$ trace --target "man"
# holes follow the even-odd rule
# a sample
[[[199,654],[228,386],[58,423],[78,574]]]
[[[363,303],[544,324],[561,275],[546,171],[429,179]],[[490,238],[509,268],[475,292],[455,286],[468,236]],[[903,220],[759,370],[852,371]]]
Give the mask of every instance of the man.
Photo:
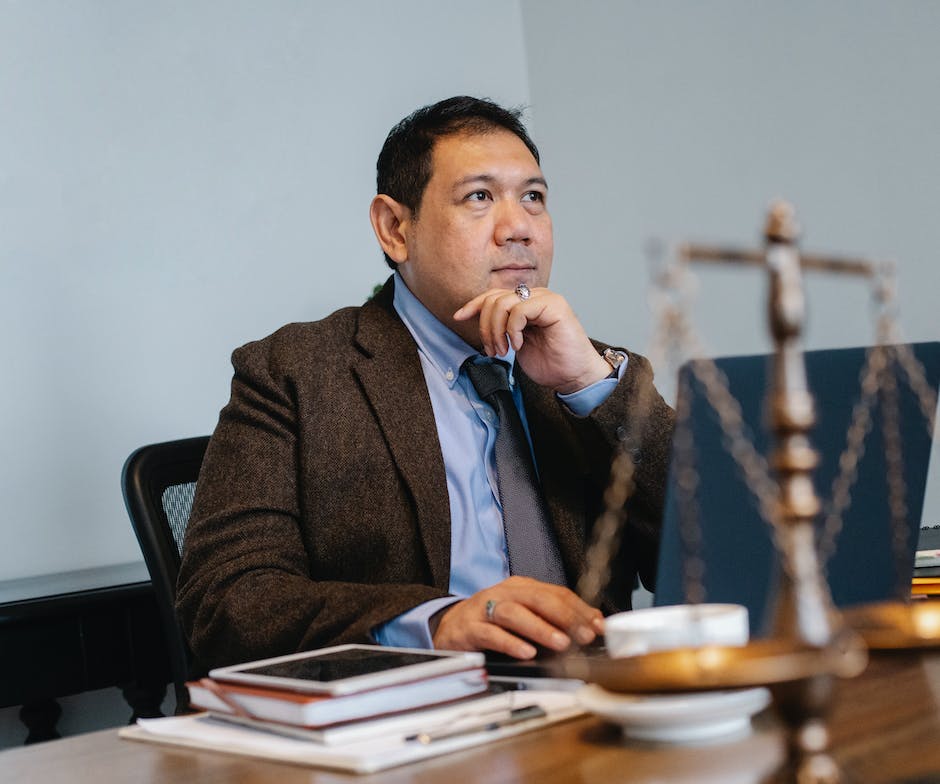
[[[627,608],[637,571],[648,584],[653,576],[673,415],[652,387],[652,372],[643,357],[592,343],[564,298],[547,289],[553,250],[547,191],[537,151],[516,114],[489,102],[460,96],[419,110],[393,128],[378,159],[378,192],[369,211],[375,234],[395,274],[367,305],[338,311],[320,322],[290,325],[235,352],[231,402],[223,410],[203,464],[181,567],[177,607],[196,655],[210,666],[345,642],[371,642],[496,651],[519,658],[532,658],[540,646],[556,651],[591,642],[603,629],[602,615],[569,590],[584,569],[584,548],[601,505],[613,450],[627,428],[636,462],[635,486],[606,609]],[[497,459],[503,416],[515,416],[523,447],[516,464],[534,461],[536,478],[518,491],[536,494],[520,530],[506,466]],[[496,355],[507,361],[512,403],[498,413],[477,380]]]

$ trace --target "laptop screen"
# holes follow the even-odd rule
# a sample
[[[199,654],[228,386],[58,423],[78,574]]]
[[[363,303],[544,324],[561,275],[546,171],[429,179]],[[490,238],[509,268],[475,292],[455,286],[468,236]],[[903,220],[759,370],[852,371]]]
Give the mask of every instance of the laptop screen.
[[[696,498],[697,514],[680,517],[675,471],[670,472],[654,603],[660,605],[686,602],[683,565],[689,537],[680,535],[680,522],[702,536],[696,551],[704,560],[705,601],[743,603],[749,608],[752,636],[763,635],[779,566],[768,526],[762,519],[756,501],[724,443],[726,437],[688,362],[680,371],[679,395],[689,394],[689,423],[694,444],[691,454],[698,479]],[[907,546],[902,558],[896,557],[887,491],[883,402],[879,401],[872,411],[872,424],[851,493],[851,503],[842,516],[842,525],[825,568],[834,600],[839,607],[897,597],[909,584],[921,526],[940,524],[938,506],[924,506],[929,462],[933,462],[930,504],[940,503],[940,465],[930,459],[932,439],[917,398],[901,374],[899,386],[899,423],[903,453],[903,474],[906,486]],[[865,361],[865,347],[805,352],[808,384],[815,399],[816,424],[809,437],[821,460],[814,474],[814,485],[824,508],[817,525],[822,530],[853,410],[860,395],[859,375]],[[732,395],[737,399],[757,451],[766,456],[772,441],[766,424],[765,401],[770,365],[768,355],[716,359],[718,367],[726,374]],[[934,391],[940,378],[940,342],[910,345]]]

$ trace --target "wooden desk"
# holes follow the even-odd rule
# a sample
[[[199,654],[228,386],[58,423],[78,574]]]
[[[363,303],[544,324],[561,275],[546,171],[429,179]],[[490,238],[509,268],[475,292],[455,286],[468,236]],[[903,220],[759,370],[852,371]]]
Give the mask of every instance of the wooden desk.
[[[732,743],[695,748],[665,747],[622,741],[618,731],[593,718],[584,718],[501,742],[366,777],[359,777],[211,753],[169,748],[121,740],[112,730],[0,753],[0,769],[5,780],[96,784],[131,781],[141,784],[175,784],[182,781],[249,784],[276,781],[280,784],[377,784],[457,784],[527,782],[542,784],[598,783],[744,784],[761,781],[782,757],[783,738],[770,713],[760,716],[753,736]],[[861,784],[939,784],[940,772],[940,653],[875,656],[864,676],[842,684],[832,720],[834,756],[843,768],[846,781]]]
[[[167,682],[171,679],[165,641],[149,576],[143,562],[138,562],[0,582],[0,703],[0,707],[23,705],[20,715],[29,730],[28,743],[59,737],[54,726],[60,713],[56,698],[111,686],[121,686],[134,716],[157,716]]]

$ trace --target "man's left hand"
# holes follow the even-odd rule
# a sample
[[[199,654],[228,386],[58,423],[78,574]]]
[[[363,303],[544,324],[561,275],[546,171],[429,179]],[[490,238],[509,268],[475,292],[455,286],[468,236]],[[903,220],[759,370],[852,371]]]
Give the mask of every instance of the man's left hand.
[[[524,371],[534,382],[562,394],[576,392],[605,377],[610,373],[611,367],[597,352],[570,306],[562,296],[545,288],[532,288],[529,298],[523,299],[513,290],[497,288],[488,290],[469,301],[454,314],[455,321],[467,321],[478,316],[480,336],[483,352],[489,356],[505,355],[510,345],[516,350],[516,360]]]

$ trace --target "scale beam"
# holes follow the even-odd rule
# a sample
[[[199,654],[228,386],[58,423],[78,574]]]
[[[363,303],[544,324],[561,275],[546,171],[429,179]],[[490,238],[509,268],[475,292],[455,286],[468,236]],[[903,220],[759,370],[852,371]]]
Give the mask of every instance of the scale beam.
[[[693,243],[681,243],[676,248],[676,254],[682,261],[720,264],[724,263],[765,267],[767,262],[767,249],[747,249],[730,246],[715,246]],[[807,253],[800,253],[800,266],[806,270],[852,275],[871,278],[894,271],[894,263],[890,261],[868,259],[861,257],[846,257]]]

